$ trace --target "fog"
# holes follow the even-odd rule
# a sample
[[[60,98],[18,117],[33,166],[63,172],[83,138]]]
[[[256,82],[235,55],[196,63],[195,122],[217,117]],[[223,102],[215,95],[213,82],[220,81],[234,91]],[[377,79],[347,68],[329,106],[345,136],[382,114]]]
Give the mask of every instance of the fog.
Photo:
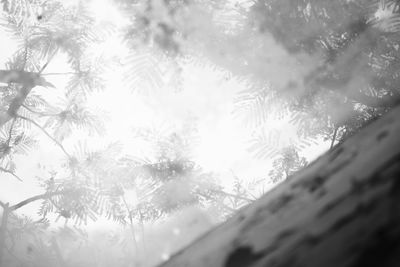
[[[373,0],[333,1],[247,0],[206,1],[200,0],[179,1],[163,0],[136,1],[118,0],[64,1],[7,1],[2,1],[0,31],[0,199],[2,218],[0,233],[0,266],[156,266],[214,227],[230,218],[238,210],[253,202],[316,158],[391,109],[399,100],[398,77],[399,5],[397,1]]]

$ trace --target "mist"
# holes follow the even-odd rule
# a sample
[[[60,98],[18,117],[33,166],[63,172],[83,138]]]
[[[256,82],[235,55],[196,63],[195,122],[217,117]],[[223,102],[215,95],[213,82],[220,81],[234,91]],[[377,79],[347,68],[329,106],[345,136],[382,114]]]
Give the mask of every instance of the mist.
[[[2,218],[0,233],[0,266],[131,266],[157,266],[206,233],[305,167],[324,152],[330,150],[391,109],[399,102],[398,76],[399,48],[399,5],[397,1],[372,0],[338,1],[241,0],[211,1],[196,0],[174,1],[161,0],[139,1],[114,0],[52,1],[2,1],[0,31],[0,199]]]

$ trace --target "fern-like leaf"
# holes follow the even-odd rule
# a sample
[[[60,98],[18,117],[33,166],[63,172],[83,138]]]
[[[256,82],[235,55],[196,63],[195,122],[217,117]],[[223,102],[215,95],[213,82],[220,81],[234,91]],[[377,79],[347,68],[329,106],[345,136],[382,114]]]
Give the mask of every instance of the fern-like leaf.
[[[398,1],[392,0],[380,0],[376,7],[374,13],[368,21],[370,23],[374,26],[385,32],[389,32],[394,33],[400,31],[400,5]]]

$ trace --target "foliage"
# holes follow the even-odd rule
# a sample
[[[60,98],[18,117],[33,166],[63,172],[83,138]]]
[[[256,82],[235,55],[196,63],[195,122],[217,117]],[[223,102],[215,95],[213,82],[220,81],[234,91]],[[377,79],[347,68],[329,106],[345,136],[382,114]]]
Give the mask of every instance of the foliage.
[[[218,66],[228,70],[234,75],[242,78],[248,88],[237,96],[235,113],[244,119],[245,124],[250,126],[256,137],[251,140],[251,147],[261,147],[253,151],[258,158],[276,157],[280,149],[292,144],[300,149],[322,139],[332,140],[332,144],[340,142],[370,121],[382,115],[399,102],[398,79],[398,55],[399,5],[397,1],[387,0],[327,1],[311,1],[270,0],[244,1],[232,7],[224,2],[206,1],[139,1],[131,2],[120,0],[122,8],[136,14],[128,26],[126,38],[128,42],[141,40],[150,46],[162,48],[178,59],[182,56],[194,58],[206,57],[211,65]],[[272,119],[280,119],[291,116],[291,123],[298,128],[298,137],[281,143],[269,142],[275,133],[268,127]],[[228,16],[234,27],[218,21],[215,14],[219,17]]]
[[[169,86],[179,90],[182,81],[180,75],[184,64],[205,64],[223,70],[247,88],[236,95],[234,113],[252,132],[249,149],[257,158],[273,158],[272,171],[268,174],[272,184],[284,180],[308,163],[300,154],[302,149],[322,139],[340,142],[399,103],[398,80],[400,9],[398,1],[383,0],[329,1],[297,0],[270,0],[242,1],[235,5],[228,1],[137,1],[115,0],[130,19],[122,33],[129,50],[120,60],[126,84],[138,92],[156,92]],[[85,246],[86,234],[68,227],[69,220],[76,226],[103,216],[129,228],[136,247],[138,243],[137,226],[141,227],[144,236],[144,224],[163,219],[184,207],[192,206],[218,210],[218,216],[226,217],[258,197],[253,188],[266,183],[264,178],[247,184],[235,175],[232,192],[224,191],[215,174],[205,172],[194,160],[191,153],[199,137],[192,117],[180,128],[164,130],[161,126],[140,128],[133,130],[132,137],[147,142],[153,153],[136,157],[124,153],[121,144],[114,143],[95,149],[83,141],[67,146],[75,133],[103,134],[106,116],[93,112],[87,104],[93,92],[104,89],[108,61],[92,49],[115,33],[115,26],[97,22],[84,0],[69,6],[64,1],[2,0],[3,17],[0,25],[16,40],[18,47],[0,72],[0,82],[8,85],[0,86],[0,172],[22,181],[16,159],[20,155],[31,153],[39,144],[54,143],[62,156],[62,162],[56,171],[48,171],[39,177],[43,193],[11,206],[9,225],[1,225],[9,253],[26,251],[21,266],[38,261],[48,266],[63,265],[65,256],[57,249],[58,242],[66,236],[78,239]],[[14,211],[36,200],[41,201],[39,211],[40,221],[17,215]],[[50,72],[56,59],[65,62],[65,84],[60,86],[52,80],[53,76],[62,74]],[[54,235],[49,234],[47,219],[54,215],[65,222],[65,227]],[[269,125],[276,121],[287,126],[281,133]],[[290,126],[296,127],[296,138],[289,136]],[[117,238],[109,243],[126,243],[126,238]],[[97,264],[88,259],[73,265]],[[46,97],[45,89],[52,92],[54,99]],[[25,244],[18,235],[23,235],[30,245]],[[77,247],[68,253],[79,253]],[[1,202],[5,210],[9,205]]]
[[[397,84],[398,74],[397,68],[398,54],[398,29],[399,9],[396,1],[317,1],[267,1],[259,0],[251,7],[250,18],[256,30],[261,34],[271,34],[278,43],[293,57],[317,57],[314,68],[303,76],[303,80],[296,80],[288,79],[284,88],[290,92],[301,92],[294,98],[290,98],[289,109],[292,113],[294,123],[299,127],[300,135],[316,136],[321,135],[327,138],[340,141],[356,131],[371,120],[382,115],[399,101],[399,93]]]
[[[62,143],[74,132],[88,129],[90,133],[103,133],[102,125],[104,118],[99,119],[85,106],[88,95],[94,90],[102,90],[104,82],[101,77],[103,63],[90,52],[91,44],[102,42],[112,28],[106,25],[97,25],[83,2],[75,6],[68,6],[58,1],[23,1],[2,1],[3,8],[1,26],[14,38],[18,45],[16,51],[5,65],[5,69],[0,71],[0,81],[8,85],[1,87],[0,98],[1,107],[0,112],[0,171],[22,180],[17,174],[18,168],[15,157],[20,154],[30,153],[39,143],[44,144],[49,141],[55,144],[64,157],[64,164],[56,172],[51,171],[46,179],[47,173],[39,178],[44,193],[27,198],[14,205],[0,201],[3,211],[3,222],[0,228],[0,263],[3,259],[3,251],[7,250],[12,254],[22,248],[14,248],[14,243],[18,238],[15,233],[25,234],[26,230],[32,228],[31,245],[27,246],[27,258],[18,258],[23,261],[40,262],[45,265],[54,266],[60,259],[59,251],[48,251],[48,242],[52,242],[50,238],[41,238],[38,226],[53,214],[57,216],[56,221],[61,218],[65,219],[65,225],[70,220],[77,225],[93,220],[104,214],[115,220],[121,220],[121,216],[112,209],[113,199],[108,192],[103,192],[92,174],[88,175],[81,161],[79,151],[69,152]],[[51,97],[47,98],[45,87],[52,88],[56,87],[47,80],[49,76],[60,74],[47,72],[52,66],[55,59],[65,57],[67,82],[65,87],[52,92],[57,96],[67,99],[64,104],[58,105]],[[38,214],[42,219],[37,223],[28,218],[19,218],[15,213],[18,209],[35,201],[41,201]],[[38,136],[38,132],[44,135]]]
[[[294,146],[285,147],[281,152],[280,156],[272,162],[273,167],[269,174],[270,178],[274,184],[286,179],[294,173],[303,168],[308,164],[306,159],[304,157],[300,157],[297,151]]]

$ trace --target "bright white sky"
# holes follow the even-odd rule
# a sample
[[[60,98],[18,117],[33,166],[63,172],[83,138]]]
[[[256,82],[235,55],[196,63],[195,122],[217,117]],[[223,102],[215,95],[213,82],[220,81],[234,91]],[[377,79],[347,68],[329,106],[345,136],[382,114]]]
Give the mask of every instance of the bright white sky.
[[[213,171],[219,173],[221,180],[225,185],[229,186],[232,180],[232,171],[242,179],[265,178],[269,170],[271,162],[255,159],[247,150],[250,131],[244,127],[240,121],[232,115],[233,107],[233,99],[236,93],[246,88],[234,78],[227,78],[225,74],[206,66],[202,67],[186,64],[183,69],[183,91],[176,92],[171,88],[161,88],[151,95],[147,96],[133,93],[121,79],[118,73],[110,73],[107,77],[108,86],[104,92],[97,94],[90,98],[89,103],[91,107],[103,109],[109,113],[109,119],[107,123],[107,134],[103,137],[91,137],[78,134],[74,139],[66,140],[65,145],[68,150],[77,139],[85,139],[89,145],[101,146],[112,141],[118,141],[122,143],[126,152],[139,155],[148,153],[147,148],[136,141],[132,136],[133,127],[144,126],[179,127],[190,114],[198,118],[198,128],[201,141],[194,149],[194,160],[207,171]],[[49,142],[45,145],[41,144],[39,149],[27,157],[18,159],[18,173],[24,180],[23,184],[1,172],[0,198],[2,201],[14,203],[41,191],[34,176],[40,174],[37,170],[37,162],[52,164],[58,156],[62,156],[54,145]],[[120,18],[117,11],[105,0],[101,0],[102,5],[97,1],[92,10],[97,14],[99,20],[107,19],[117,24],[125,23]],[[4,63],[13,52],[16,44],[0,29],[0,68],[4,67]],[[326,149],[328,145],[322,144],[309,148],[306,152],[309,159],[313,158]],[[62,57],[51,64],[47,72],[58,72],[63,71]],[[108,46],[103,47],[105,53],[122,50],[114,48],[120,45],[119,40],[110,40]],[[51,77],[51,82],[61,87],[65,81],[61,78]],[[25,207],[24,212],[29,212],[33,206]]]

